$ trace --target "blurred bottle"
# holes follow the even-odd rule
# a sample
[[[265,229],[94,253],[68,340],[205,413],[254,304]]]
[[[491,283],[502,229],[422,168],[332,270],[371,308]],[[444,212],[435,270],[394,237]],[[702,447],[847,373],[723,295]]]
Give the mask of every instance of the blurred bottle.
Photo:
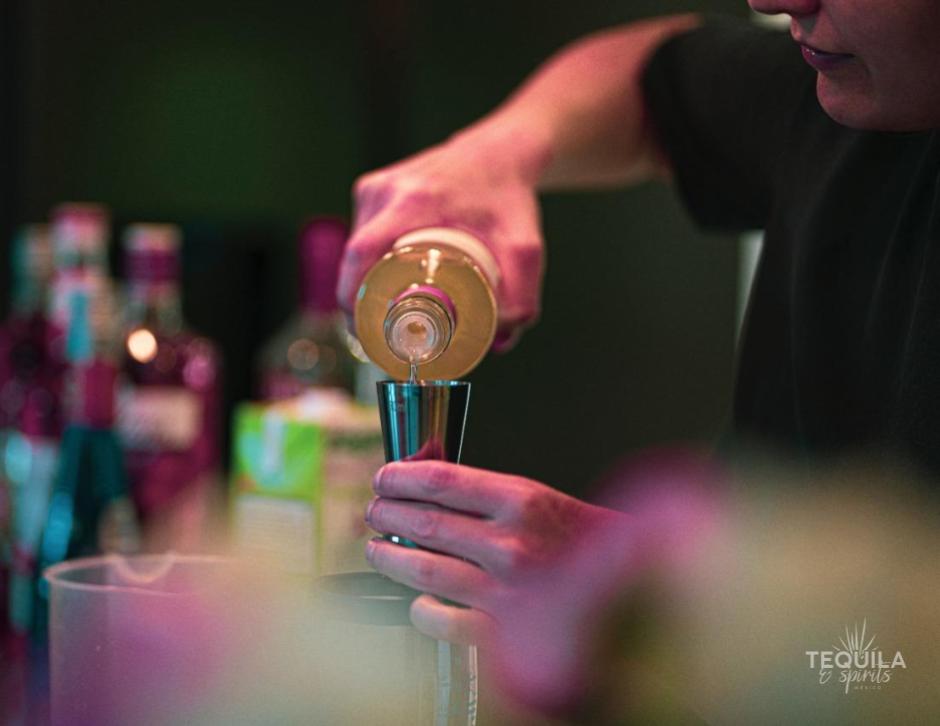
[[[338,306],[335,293],[339,266],[347,236],[347,227],[341,219],[319,216],[311,220],[303,229],[300,240],[300,268],[301,302],[300,309],[272,338],[263,348],[260,355],[261,395],[264,400],[278,400],[290,398],[312,388],[342,389],[353,395],[356,391],[356,377],[361,364],[352,351],[359,346],[348,333]],[[374,402],[374,390],[369,400]]]
[[[0,470],[7,486],[5,508],[9,514],[6,545],[9,568],[8,594],[3,604],[8,606],[9,620],[14,636],[23,637],[29,632],[32,606],[31,591],[36,575],[38,547],[56,467],[58,444],[62,424],[60,406],[63,364],[51,354],[49,347],[51,330],[47,316],[48,297],[53,270],[53,254],[48,228],[43,225],[32,225],[24,228],[14,241],[11,264],[13,288],[12,313],[0,331],[0,365],[3,431],[0,435]]]
[[[116,351],[116,311],[110,287],[106,282],[94,291],[86,302],[75,301],[69,332],[71,367],[67,376],[67,423],[62,438],[60,460],[42,540],[41,553],[44,567],[68,558],[104,552],[136,552],[139,546],[138,531],[124,466],[123,453],[114,430],[117,386],[119,372]]]
[[[492,345],[497,325],[497,307],[494,293],[499,283],[499,268],[491,253],[478,239],[463,231],[450,228],[424,228],[410,233],[397,240],[391,251],[372,267],[365,277],[357,295],[355,317],[357,335],[367,356],[395,379],[421,378],[431,380],[450,380],[460,378],[476,366]]]
[[[205,544],[213,497],[218,495],[221,419],[220,358],[216,345],[188,329],[182,316],[179,260],[181,237],[179,229],[173,225],[139,224],[129,227],[125,235],[126,306],[123,337],[122,368],[123,375],[118,406],[118,429],[125,452],[131,490],[145,529],[145,549],[152,550],[196,551]]]
[[[51,333],[47,310],[53,270],[53,254],[48,228],[44,225],[31,225],[23,228],[13,242],[11,263],[12,283],[12,309],[10,315],[0,328],[0,428],[7,429],[15,426],[31,389],[56,383],[61,376],[61,370],[50,364],[49,338]],[[58,416],[57,408],[58,400],[53,396],[46,402],[50,415]]]
[[[52,490],[58,469],[59,447],[59,421],[50,419],[42,394],[32,391],[28,396],[17,427],[8,437],[4,453],[4,465],[12,493],[12,568],[9,589],[9,609],[11,626],[15,637],[24,638],[31,632],[33,620],[33,592],[39,576],[39,550]]]
[[[40,546],[40,569],[69,558],[103,552],[135,552],[139,547],[139,533],[125,473],[123,455],[114,430],[116,389],[118,377],[118,334],[116,305],[106,267],[107,216],[90,214],[85,206],[61,208],[54,215],[53,238],[56,254],[56,280],[53,301],[55,319],[66,324],[59,337],[69,363],[65,392],[66,424],[61,440],[60,457]],[[34,610],[34,634],[41,636],[45,628],[47,586],[40,580],[37,589],[40,600]]]
[[[0,631],[6,635],[3,649],[14,674],[16,663],[22,663],[31,610],[31,583],[35,567],[36,539],[34,522],[38,515],[40,532],[49,496],[49,480],[40,464],[36,471],[24,472],[23,423],[48,426],[52,438],[51,451],[36,454],[48,464],[47,452],[52,458],[51,466],[55,467],[56,437],[60,432],[61,420],[59,408],[63,365],[51,357],[49,345],[51,331],[46,312],[53,269],[51,240],[46,225],[31,225],[21,229],[13,241],[11,260],[11,313],[0,328]]]
[[[101,287],[109,276],[107,250],[109,231],[109,212],[104,206],[86,203],[66,203],[55,208],[52,213],[51,235],[54,259],[54,273],[48,315],[51,325],[50,354],[67,365],[75,360],[69,349],[77,343],[73,339],[81,333],[70,324],[75,305],[87,305],[90,292]]]

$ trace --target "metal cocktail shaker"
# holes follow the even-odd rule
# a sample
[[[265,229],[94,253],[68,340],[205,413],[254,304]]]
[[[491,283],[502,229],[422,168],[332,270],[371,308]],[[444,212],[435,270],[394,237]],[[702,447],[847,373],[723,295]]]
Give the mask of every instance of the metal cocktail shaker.
[[[465,381],[430,381],[417,383],[390,381],[376,383],[386,461],[419,460],[431,459],[459,463],[471,384]]]
[[[435,381],[415,383],[390,381],[377,382],[378,400],[386,462],[430,459],[459,463],[471,384],[465,381]],[[398,544],[414,547],[412,541],[393,535],[388,535],[387,539]]]

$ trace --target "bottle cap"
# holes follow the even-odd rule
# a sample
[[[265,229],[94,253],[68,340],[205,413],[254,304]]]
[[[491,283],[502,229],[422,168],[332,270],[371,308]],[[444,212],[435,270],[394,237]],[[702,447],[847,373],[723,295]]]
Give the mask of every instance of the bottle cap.
[[[425,286],[416,286],[406,291],[395,300],[385,319],[385,337],[389,348],[400,361],[410,364],[422,365],[437,359],[450,344],[456,320],[456,312],[448,296],[436,288]]]
[[[179,277],[179,250],[181,242],[181,231],[176,225],[168,224],[137,223],[129,226],[124,235],[125,259],[125,275],[130,282],[159,285],[175,283]]]
[[[301,274],[301,302],[305,309],[325,314],[337,312],[336,288],[340,263],[348,235],[348,228],[345,222],[337,217],[314,217],[306,224],[301,234],[300,250]]]
[[[102,205],[83,203],[68,203],[57,206],[52,213],[52,235],[57,264],[61,266],[83,266],[88,262],[95,264],[106,262],[106,248],[108,232],[109,216],[107,209]]]

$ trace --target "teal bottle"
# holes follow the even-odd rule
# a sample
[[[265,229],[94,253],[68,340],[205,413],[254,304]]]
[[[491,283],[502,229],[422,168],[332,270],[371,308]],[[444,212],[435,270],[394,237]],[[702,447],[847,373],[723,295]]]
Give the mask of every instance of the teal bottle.
[[[139,549],[139,535],[136,516],[129,494],[123,454],[115,429],[115,403],[119,372],[118,352],[119,338],[118,318],[110,283],[104,265],[106,232],[98,231],[95,244],[88,242],[94,235],[85,230],[81,246],[70,246],[69,232],[77,225],[63,225],[58,240],[54,221],[53,233],[58,261],[68,269],[58,271],[68,282],[67,290],[58,299],[60,318],[65,321],[63,339],[65,355],[69,365],[65,390],[67,418],[61,441],[57,474],[55,478],[39,552],[41,569],[71,558],[110,552],[129,554]],[[46,625],[47,587],[41,577],[37,585],[38,602],[34,614],[35,632],[42,638]]]

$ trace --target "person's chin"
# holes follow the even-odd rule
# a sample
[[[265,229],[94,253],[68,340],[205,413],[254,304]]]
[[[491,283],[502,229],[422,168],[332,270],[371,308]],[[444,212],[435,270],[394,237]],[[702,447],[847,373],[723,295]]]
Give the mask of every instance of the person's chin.
[[[933,109],[922,103],[917,104],[905,103],[904,97],[896,94],[890,99],[873,92],[868,84],[854,83],[841,79],[831,79],[820,73],[817,83],[817,97],[822,108],[835,122],[850,128],[861,130],[908,133],[934,129],[940,126],[940,103],[934,104],[937,108]]]
[[[851,88],[848,84],[833,81],[820,73],[817,83],[817,97],[822,108],[834,121],[848,127],[863,130],[888,130],[889,121],[867,94]]]

